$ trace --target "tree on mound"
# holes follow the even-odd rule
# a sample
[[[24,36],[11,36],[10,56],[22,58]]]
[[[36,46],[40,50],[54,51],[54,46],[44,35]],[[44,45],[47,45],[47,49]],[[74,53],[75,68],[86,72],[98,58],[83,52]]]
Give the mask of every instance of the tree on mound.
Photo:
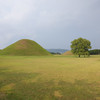
[[[84,55],[85,58],[85,55],[89,55],[89,50],[87,49],[91,49],[91,42],[88,40],[81,38],[77,38],[79,39],[75,39],[75,40],[70,43],[72,43],[71,48],[73,50],[71,50],[73,54],[79,55],[79,57],[82,55]]]
[[[0,55],[9,55],[24,56],[38,56],[47,55],[51,55],[51,54],[37,43],[34,41],[26,39],[21,39],[23,40],[20,40],[11,45],[6,48],[1,51],[3,52],[0,52]]]

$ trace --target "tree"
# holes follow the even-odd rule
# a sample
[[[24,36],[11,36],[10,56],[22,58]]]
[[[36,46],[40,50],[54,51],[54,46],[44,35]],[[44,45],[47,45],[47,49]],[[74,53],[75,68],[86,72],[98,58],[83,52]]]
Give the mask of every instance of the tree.
[[[71,46],[71,50],[73,54],[79,55],[79,57],[82,55],[84,55],[84,58],[86,54],[87,55],[89,56],[89,50],[87,49],[91,49],[91,42],[88,40],[81,38],[79,38],[74,40],[70,43],[72,43]]]

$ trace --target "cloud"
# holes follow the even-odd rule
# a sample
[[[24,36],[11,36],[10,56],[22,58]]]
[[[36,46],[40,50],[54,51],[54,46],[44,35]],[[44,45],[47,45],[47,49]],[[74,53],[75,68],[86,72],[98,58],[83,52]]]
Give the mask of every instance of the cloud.
[[[27,16],[30,11],[32,6],[31,1],[32,0],[24,0],[24,2],[21,0],[7,0],[3,1],[1,0],[0,3],[0,10],[1,8],[0,13],[2,17],[0,18],[0,22],[6,22],[4,23],[8,22],[12,22],[10,23],[15,22],[22,21],[26,16],[27,18]]]
[[[100,26],[100,15],[99,10],[100,12],[100,5],[99,7],[100,1],[98,0],[37,0],[4,0],[0,0],[0,36],[1,34],[0,41],[1,43],[0,48],[3,48],[8,45],[18,40],[18,39],[27,38],[32,39],[40,43],[43,47],[48,48],[65,48],[66,43],[68,44],[67,48],[70,48],[70,41],[71,41],[75,38],[82,37],[86,38],[92,41],[92,43],[95,39],[95,43],[97,43],[94,47],[95,48],[100,48],[98,44],[98,41],[96,38],[97,38],[100,32],[99,28]]]
[[[1,26],[0,31],[0,36],[1,34],[0,41],[0,45],[1,43],[0,47],[3,48],[8,45],[12,43],[14,41],[16,41],[16,39],[19,39],[24,37],[24,35],[27,37],[31,35],[31,33],[29,33],[30,31],[24,28],[27,28],[22,26],[25,26],[22,24],[25,24],[25,20],[27,20],[28,15],[32,10],[33,12],[35,8],[34,6],[34,2],[31,1],[33,0],[24,0],[24,2],[20,0],[6,0],[4,1],[0,0],[0,28]]]

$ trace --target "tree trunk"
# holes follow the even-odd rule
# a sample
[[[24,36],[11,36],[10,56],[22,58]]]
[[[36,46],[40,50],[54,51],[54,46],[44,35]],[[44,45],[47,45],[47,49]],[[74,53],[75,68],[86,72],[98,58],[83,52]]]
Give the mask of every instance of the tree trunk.
[[[80,55],[79,56],[80,58]]]

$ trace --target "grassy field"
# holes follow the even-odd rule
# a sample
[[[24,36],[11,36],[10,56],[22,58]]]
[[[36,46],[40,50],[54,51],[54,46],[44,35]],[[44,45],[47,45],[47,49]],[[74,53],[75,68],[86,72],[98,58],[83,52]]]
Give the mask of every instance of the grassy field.
[[[48,56],[50,57],[44,56],[41,57],[39,56],[0,56],[0,100],[100,100],[100,56],[93,56],[89,58],[78,58],[71,56]]]

